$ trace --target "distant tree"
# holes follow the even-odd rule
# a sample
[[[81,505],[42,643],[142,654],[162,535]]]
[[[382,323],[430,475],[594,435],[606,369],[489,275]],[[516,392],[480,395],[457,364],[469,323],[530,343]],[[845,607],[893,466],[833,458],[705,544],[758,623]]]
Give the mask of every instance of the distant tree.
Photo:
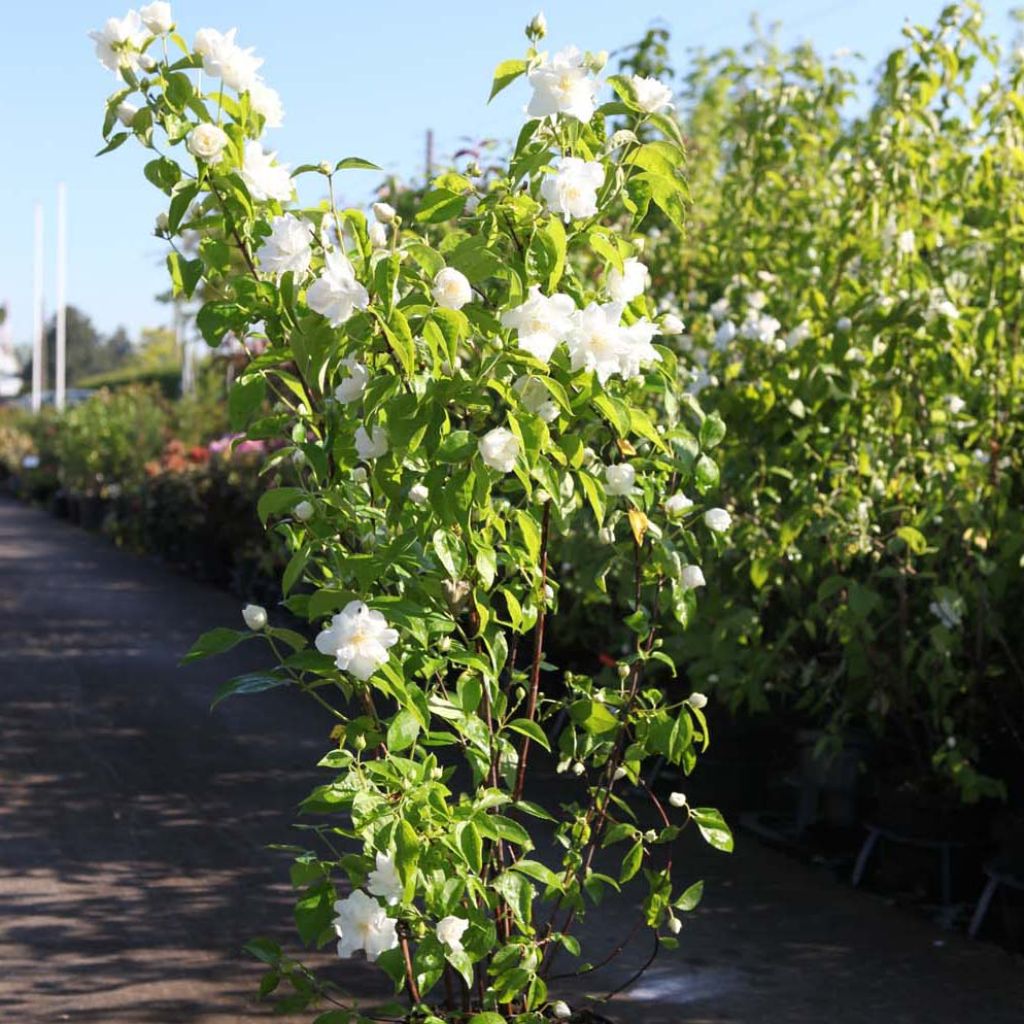
[[[113,370],[124,364],[133,353],[134,348],[124,328],[119,326],[110,336],[101,335],[87,314],[70,304],[67,308],[66,327],[66,358],[68,386],[76,386],[79,380],[94,374]],[[47,325],[45,335],[44,360],[44,389],[53,388],[56,344],[56,321],[54,316]],[[22,374],[27,383],[31,376],[31,362],[26,361]]]

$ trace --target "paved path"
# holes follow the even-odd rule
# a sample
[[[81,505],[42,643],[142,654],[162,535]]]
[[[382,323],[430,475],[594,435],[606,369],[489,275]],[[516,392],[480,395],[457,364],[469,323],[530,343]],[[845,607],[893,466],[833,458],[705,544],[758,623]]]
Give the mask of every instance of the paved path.
[[[243,941],[259,933],[290,941],[286,863],[264,847],[291,839],[292,806],[316,778],[312,766],[326,745],[327,723],[285,691],[228,702],[211,714],[207,704],[217,681],[247,666],[245,653],[180,670],[175,662],[198,631],[238,620],[237,602],[12,501],[0,500],[0,1023],[71,1021],[110,1024],[235,1024],[272,1019],[251,1000],[259,972],[239,951]],[[687,876],[707,878],[705,906],[687,919],[680,950],[663,958],[641,984],[616,1002],[611,1015],[629,1024],[864,1024],[1009,1024],[1024,1021],[1024,963],[996,948],[968,943],[861,892],[854,892],[740,835],[739,852],[730,858],[696,845],[681,859]],[[340,983],[378,988],[376,969],[322,958]],[[595,944],[608,943],[625,908],[613,906],[590,918]],[[609,987],[644,953],[631,953]],[[687,787],[699,798],[699,772]]]

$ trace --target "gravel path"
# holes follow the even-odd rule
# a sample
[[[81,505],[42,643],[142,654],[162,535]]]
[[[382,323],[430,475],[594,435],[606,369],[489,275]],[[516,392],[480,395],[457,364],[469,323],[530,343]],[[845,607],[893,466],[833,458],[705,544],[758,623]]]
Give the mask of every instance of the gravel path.
[[[199,631],[239,620],[237,601],[4,498],[0,509],[0,1021],[21,1024],[67,1020],[108,1024],[231,1024],[272,1019],[252,998],[260,971],[239,949],[246,940],[261,933],[291,943],[286,859],[265,846],[292,840],[293,805],[316,780],[315,761],[327,746],[328,722],[285,691],[229,701],[211,714],[208,701],[218,681],[249,667],[247,651],[180,670],[176,661]],[[705,904],[687,919],[679,951],[664,955],[640,983],[605,1010],[624,1024],[863,1024],[1012,1024],[1024,1021],[1024,965],[1020,958],[940,930],[863,892],[853,891],[741,835],[732,858],[693,844],[678,859],[683,879],[706,878]],[[629,925],[630,907],[613,904],[590,916],[587,929],[598,951]],[[385,991],[375,967],[319,957],[339,982],[369,993]],[[605,981],[611,989],[647,951],[629,951]],[[687,786],[696,802],[713,802],[699,793],[699,772]]]

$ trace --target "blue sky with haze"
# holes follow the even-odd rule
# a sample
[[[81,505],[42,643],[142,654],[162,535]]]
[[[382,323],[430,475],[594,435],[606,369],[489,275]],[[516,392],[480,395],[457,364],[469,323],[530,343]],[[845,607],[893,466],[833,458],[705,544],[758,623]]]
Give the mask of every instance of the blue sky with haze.
[[[282,94],[286,111],[284,126],[268,134],[268,143],[292,164],[359,155],[407,177],[422,174],[425,131],[432,128],[439,157],[457,150],[465,138],[510,137],[520,124],[528,90],[520,83],[486,106],[492,70],[500,60],[522,54],[522,28],[539,6],[535,0],[447,0],[442,5],[413,0],[374,3],[363,0],[300,0],[294,3],[180,0],[172,5],[182,33],[190,40],[198,27],[239,28],[239,41],[264,57],[263,77]],[[30,332],[33,202],[43,200],[46,220],[46,292],[48,313],[52,312],[56,185],[63,178],[69,189],[69,301],[86,311],[104,332],[124,323],[134,338],[141,327],[167,322],[168,310],[153,299],[165,286],[162,244],[149,233],[163,197],[142,178],[143,152],[133,145],[96,160],[104,98],[115,89],[116,79],[97,62],[86,31],[125,11],[120,0],[57,0],[44,4],[12,3],[5,12],[4,57],[0,64],[0,127],[5,149],[0,164],[0,303],[10,303],[15,343],[26,343]],[[548,48],[574,43],[582,49],[614,49],[635,40],[655,21],[672,29],[674,66],[684,68],[688,48],[741,44],[749,38],[748,18],[756,10],[764,23],[781,20],[783,44],[809,38],[825,54],[843,46],[864,54],[864,69],[871,69],[900,38],[903,21],[931,22],[944,5],[936,0],[722,0],[712,3],[683,0],[550,0],[542,5],[549,23]],[[341,187],[344,202],[366,203],[375,180],[373,172],[350,172]],[[1011,39],[1010,2],[988,4],[989,29]]]

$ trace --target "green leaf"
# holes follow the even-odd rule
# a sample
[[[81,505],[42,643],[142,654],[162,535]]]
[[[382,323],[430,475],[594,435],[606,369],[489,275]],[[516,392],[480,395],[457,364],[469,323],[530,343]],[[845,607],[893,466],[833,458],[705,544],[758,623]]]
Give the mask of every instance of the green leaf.
[[[399,712],[388,726],[387,735],[387,745],[390,752],[398,752],[409,748],[414,744],[419,734],[421,727],[419,720],[411,711],[403,709]]]
[[[642,840],[637,840],[627,853],[623,860],[619,875],[620,884],[626,882],[633,878],[638,872],[642,864],[644,849]]]
[[[673,906],[683,911],[691,911],[699,905],[703,895],[704,882],[700,880],[689,886],[675,902]]]
[[[465,206],[467,197],[447,189],[438,189],[427,193],[422,201],[421,206],[415,217],[418,222],[432,224],[439,223],[453,219],[461,214]]]
[[[908,526],[901,526],[896,531],[896,535],[905,542],[912,553],[917,554],[922,554],[926,552],[927,548],[927,542],[925,537],[918,529]]]
[[[255,636],[254,632],[246,630],[242,631],[218,627],[201,635],[196,641],[182,660],[181,665],[203,658],[226,652],[238,644]]]
[[[524,736],[528,737],[544,747],[545,750],[551,751],[550,743],[543,729],[537,722],[524,718],[519,718],[508,722],[507,728]]]
[[[705,841],[717,849],[727,852],[732,852],[734,845],[733,834],[719,811],[713,808],[692,808],[689,815],[696,823]]]
[[[305,492],[299,487],[282,487],[265,491],[257,501],[257,514],[264,526],[270,516],[280,514],[291,509],[305,497]]]
[[[488,98],[488,102],[526,72],[528,68],[528,62],[520,59],[513,59],[500,62],[495,70],[491,90]],[[476,1024],[487,1024],[487,1022],[476,1022]],[[472,1020],[469,1024],[475,1024]]]
[[[709,450],[715,447],[724,439],[726,432],[726,427],[724,422],[718,414],[714,413],[706,417],[701,424],[699,435],[700,444],[702,449]]]
[[[351,169],[363,169],[381,171],[380,167],[370,161],[357,157],[346,157],[336,163],[334,170],[337,171]]]
[[[243,431],[255,413],[262,407],[266,394],[266,383],[264,378],[256,373],[237,379],[228,395],[229,424],[233,431]]]
[[[235,677],[217,687],[217,691],[210,705],[211,712],[220,702],[237,693],[245,694],[250,693],[262,693],[266,690],[272,690],[282,686],[288,686],[289,680],[263,672],[248,672],[244,675]]]

